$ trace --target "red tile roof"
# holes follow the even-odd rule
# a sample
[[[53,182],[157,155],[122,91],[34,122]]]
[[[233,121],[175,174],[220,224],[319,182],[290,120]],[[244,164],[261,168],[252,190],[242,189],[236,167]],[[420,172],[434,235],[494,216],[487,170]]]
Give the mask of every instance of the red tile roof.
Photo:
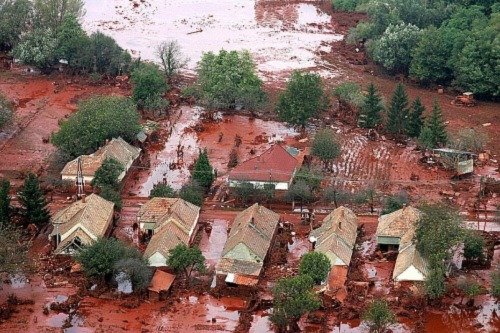
[[[291,181],[298,163],[296,159],[283,147],[277,143],[260,155],[243,162],[229,172],[229,180],[250,181],[275,182],[287,182]]]
[[[159,293],[160,292],[169,290],[175,278],[175,275],[160,270],[156,270],[152,279],[149,287],[148,290]]]

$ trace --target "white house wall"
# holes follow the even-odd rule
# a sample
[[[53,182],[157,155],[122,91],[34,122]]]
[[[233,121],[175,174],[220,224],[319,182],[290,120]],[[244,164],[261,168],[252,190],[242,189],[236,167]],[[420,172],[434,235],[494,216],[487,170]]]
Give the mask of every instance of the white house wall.
[[[290,185],[286,182],[267,182],[251,181],[247,181],[229,180],[229,186],[232,187],[236,187],[244,183],[248,183],[252,184],[256,188],[264,188],[264,186],[268,184],[272,184],[275,185],[275,189],[278,190],[288,190],[289,186]]]
[[[396,281],[423,281],[425,280],[425,276],[418,270],[412,265],[409,267],[398,276],[393,279]]]
[[[157,252],[148,258],[149,264],[151,266],[157,267],[166,266],[166,259],[163,255],[158,252]]]

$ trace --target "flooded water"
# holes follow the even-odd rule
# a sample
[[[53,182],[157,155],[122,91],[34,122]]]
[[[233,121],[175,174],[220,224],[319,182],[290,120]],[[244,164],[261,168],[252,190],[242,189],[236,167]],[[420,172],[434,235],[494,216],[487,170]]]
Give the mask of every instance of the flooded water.
[[[289,263],[299,261],[302,256],[307,253],[311,250],[311,243],[306,238],[302,237],[293,236],[292,238],[292,242],[288,244],[288,251],[287,260]]]
[[[321,62],[318,51],[330,51],[330,47],[323,44],[344,38],[333,32],[330,15],[317,6],[320,1],[303,1],[277,5],[272,1],[256,0],[149,0],[133,2],[128,0],[102,1],[94,0],[85,0],[86,15],[83,20],[84,27],[89,31],[99,30],[112,36],[124,48],[129,50],[136,56],[150,60],[156,60],[155,48],[160,42],[168,40],[177,40],[189,59],[188,68],[194,69],[203,52],[225,50],[249,50],[256,59],[260,72],[275,72],[303,68],[316,68]]]
[[[227,234],[228,227],[230,222],[226,220],[220,219],[214,219],[211,223],[212,229],[209,234],[204,232],[201,240],[199,246],[206,260],[207,265],[211,266],[215,266],[219,260],[221,256],[223,248],[227,239],[228,232]]]

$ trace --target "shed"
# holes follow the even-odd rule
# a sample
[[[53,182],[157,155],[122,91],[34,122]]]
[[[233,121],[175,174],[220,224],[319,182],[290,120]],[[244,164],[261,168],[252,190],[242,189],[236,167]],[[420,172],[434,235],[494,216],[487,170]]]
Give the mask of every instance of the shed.
[[[148,288],[148,297],[153,298],[159,301],[164,300],[173,283],[175,279],[175,275],[166,272],[161,270],[157,269],[154,274],[149,287]]]
[[[457,175],[462,175],[471,173],[474,171],[474,167],[473,158],[475,154],[471,152],[464,151],[448,148],[441,148],[437,149],[433,149],[433,153],[437,160],[438,160],[446,166],[452,168],[456,171]]]

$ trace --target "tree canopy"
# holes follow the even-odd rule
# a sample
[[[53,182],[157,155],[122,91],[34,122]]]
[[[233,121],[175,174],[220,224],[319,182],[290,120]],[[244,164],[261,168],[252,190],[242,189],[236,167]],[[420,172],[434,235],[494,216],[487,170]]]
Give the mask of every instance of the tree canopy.
[[[441,109],[437,101],[434,101],[433,109],[431,114],[425,123],[421,131],[419,138],[420,143],[425,147],[431,149],[440,147],[445,145],[448,141],[448,136],[446,131],[446,127],[444,122]]]
[[[106,158],[100,167],[96,171],[94,175],[92,182],[91,181],[92,186],[96,186],[100,188],[109,187],[116,189],[119,187],[118,178],[124,170],[124,166],[119,162],[113,158]]]
[[[10,182],[6,179],[0,179],[0,227],[8,225],[10,222],[11,202],[11,198],[9,193],[11,187]]]
[[[378,333],[384,333],[390,326],[396,322],[396,318],[394,314],[391,310],[388,304],[385,300],[379,299],[375,299],[368,305],[363,314],[362,318],[369,328],[371,332]]]
[[[165,183],[157,183],[156,185],[155,183],[150,193],[150,198],[159,197],[161,197],[172,198],[176,196],[176,194],[173,188],[169,185]]]
[[[156,65],[147,63],[142,63],[134,69],[131,74],[131,79],[133,86],[132,97],[139,107],[143,107],[150,104],[154,100],[162,99],[162,97],[168,89],[164,76]]]
[[[302,256],[299,266],[299,274],[304,275],[309,275],[313,280],[317,284],[318,284],[326,280],[331,268],[331,264],[329,259],[325,254],[318,252],[309,252]]]
[[[326,168],[328,170],[334,159],[340,155],[340,144],[334,132],[330,129],[326,128],[319,131],[315,134],[311,149],[311,154],[319,159],[323,162],[325,170]]]
[[[204,272],[206,268],[205,265],[205,259],[201,251],[198,247],[189,247],[183,244],[176,245],[176,247],[169,251],[169,255],[167,259],[167,265],[172,269],[177,272],[182,272],[184,275],[188,284],[190,278],[193,271]]]
[[[192,179],[198,184],[206,190],[208,190],[212,184],[215,179],[214,170],[209,161],[207,149],[202,150],[204,151],[200,150],[199,155],[194,165],[192,175]]]
[[[47,205],[44,194],[40,186],[39,180],[35,174],[29,173],[25,179],[24,184],[20,190],[18,197],[22,207],[22,214],[28,223],[32,223],[40,227],[49,222],[50,218],[50,214]]]
[[[384,109],[381,98],[374,84],[372,82],[368,87],[368,93],[362,105],[360,114],[359,119],[359,125],[364,128],[373,128],[377,126],[381,123],[381,114]]]
[[[409,119],[408,96],[405,89],[403,84],[399,83],[394,91],[389,105],[387,117],[387,130],[391,133],[397,135],[402,135],[406,134],[406,130],[408,126]]]

